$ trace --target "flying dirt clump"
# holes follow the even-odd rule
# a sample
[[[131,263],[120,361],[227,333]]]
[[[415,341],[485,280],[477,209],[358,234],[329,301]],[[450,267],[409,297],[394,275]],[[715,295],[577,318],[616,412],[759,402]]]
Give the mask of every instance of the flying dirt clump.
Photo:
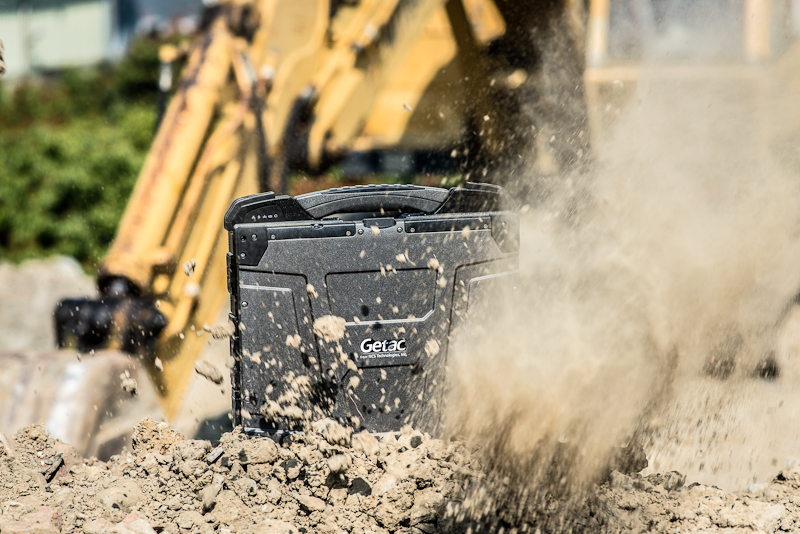
[[[299,348],[302,343],[301,337],[297,334],[293,335],[287,335],[285,343],[287,347],[295,348]]]
[[[206,360],[197,360],[194,365],[195,372],[217,385],[221,384],[223,380],[223,376],[219,369],[210,362]]]
[[[345,329],[345,319],[341,317],[331,315],[328,315],[317,318],[313,323],[313,330],[315,335],[321,338],[327,343],[338,341],[344,337]]]
[[[235,329],[233,324],[230,320],[222,323],[218,323],[211,326],[209,331],[213,338],[214,339],[224,339],[232,337],[234,333]]]

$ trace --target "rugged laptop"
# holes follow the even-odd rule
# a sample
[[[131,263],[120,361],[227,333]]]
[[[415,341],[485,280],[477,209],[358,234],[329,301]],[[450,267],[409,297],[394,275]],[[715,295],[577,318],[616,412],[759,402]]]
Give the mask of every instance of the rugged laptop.
[[[449,189],[404,185],[380,185],[345,187],[292,197],[263,193],[234,200],[224,219],[229,236],[228,273],[232,318],[237,330],[231,344],[235,364],[232,371],[234,422],[253,434],[302,430],[308,422],[326,417],[373,433],[399,431],[406,423],[424,431],[435,432],[442,407],[445,369],[450,342],[467,320],[481,320],[500,285],[512,285],[518,268],[519,226],[514,202],[504,189],[492,185],[469,183],[462,187]]]

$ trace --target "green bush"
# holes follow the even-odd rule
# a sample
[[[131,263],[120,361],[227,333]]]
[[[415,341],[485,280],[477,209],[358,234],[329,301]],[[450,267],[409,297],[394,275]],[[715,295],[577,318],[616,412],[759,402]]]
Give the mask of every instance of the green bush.
[[[128,56],[113,66],[100,66],[90,69],[68,69],[49,79],[20,83],[11,91],[0,89],[0,259],[18,261],[32,257],[56,254],[72,255],[92,271],[113,239],[119,221],[152,139],[156,117],[158,62],[158,41],[144,37],[133,43]]]
[[[96,264],[113,238],[117,224],[146,155],[147,143],[141,143],[152,134],[155,117],[153,112],[141,106],[131,106],[123,111],[117,121],[109,121],[99,117],[88,117],[72,120],[62,126],[37,125],[17,130],[15,135],[0,132],[0,169],[3,177],[0,181],[0,257],[16,261],[36,256],[55,254],[70,254],[88,267]]]

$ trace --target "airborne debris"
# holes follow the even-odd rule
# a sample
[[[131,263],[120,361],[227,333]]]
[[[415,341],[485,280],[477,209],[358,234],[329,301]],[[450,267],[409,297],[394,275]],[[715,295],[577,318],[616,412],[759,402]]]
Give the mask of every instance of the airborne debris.
[[[200,292],[200,287],[197,283],[193,282],[188,282],[184,287],[184,296],[193,298],[198,296]]]
[[[313,324],[313,330],[316,336],[328,343],[338,341],[344,337],[346,320],[341,317],[330,315],[325,315],[315,320]]]
[[[187,277],[192,277],[197,264],[196,260],[194,258],[187,261],[183,264],[183,271]]]
[[[194,363],[194,368],[197,373],[217,385],[221,384],[223,380],[223,375],[213,364],[206,360],[199,360]]]
[[[164,367],[163,366],[162,360],[158,357],[157,356],[154,360],[154,367],[159,371],[163,371]]]
[[[507,84],[510,89],[515,89],[522,85],[526,80],[528,76],[526,72],[522,69],[515,69],[507,78]]]
[[[249,351],[245,350],[243,354],[247,358],[255,364],[257,365],[261,365],[261,352],[250,353]],[[232,368],[233,366],[234,365],[230,365],[227,367]]]
[[[331,473],[335,475],[342,474],[348,470],[352,464],[352,461],[349,455],[345,454],[336,454],[328,459],[327,463]]]
[[[377,454],[379,450],[379,445],[376,439],[368,431],[364,430],[352,436],[351,442],[351,446],[353,449],[362,451],[368,456],[373,456]]]
[[[213,339],[224,339],[232,337],[234,333],[235,329],[234,325],[231,321],[227,321],[223,323],[218,323],[212,326],[209,331]]]
[[[308,283],[306,287],[306,290],[308,294],[311,298],[316,298],[319,296],[318,293],[312,284]]]
[[[424,349],[426,354],[430,357],[437,355],[440,351],[440,347],[438,341],[434,339],[430,339],[426,341]]]
[[[130,376],[130,372],[126,370],[119,376],[120,380],[121,388],[132,396],[137,395],[138,391],[138,386],[136,380]]]
[[[348,446],[352,435],[352,429],[341,425],[334,420],[326,418],[312,423],[311,428],[331,445],[338,446]]]

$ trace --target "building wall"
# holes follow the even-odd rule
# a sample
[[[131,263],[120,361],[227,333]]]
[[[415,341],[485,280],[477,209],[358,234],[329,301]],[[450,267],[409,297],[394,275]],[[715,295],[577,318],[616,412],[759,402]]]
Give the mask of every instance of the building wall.
[[[113,0],[51,0],[47,1],[25,0],[13,0],[13,7],[10,0],[0,0],[0,39],[4,41],[7,78],[17,78],[38,71],[67,66],[89,65],[108,58],[111,52]]]

